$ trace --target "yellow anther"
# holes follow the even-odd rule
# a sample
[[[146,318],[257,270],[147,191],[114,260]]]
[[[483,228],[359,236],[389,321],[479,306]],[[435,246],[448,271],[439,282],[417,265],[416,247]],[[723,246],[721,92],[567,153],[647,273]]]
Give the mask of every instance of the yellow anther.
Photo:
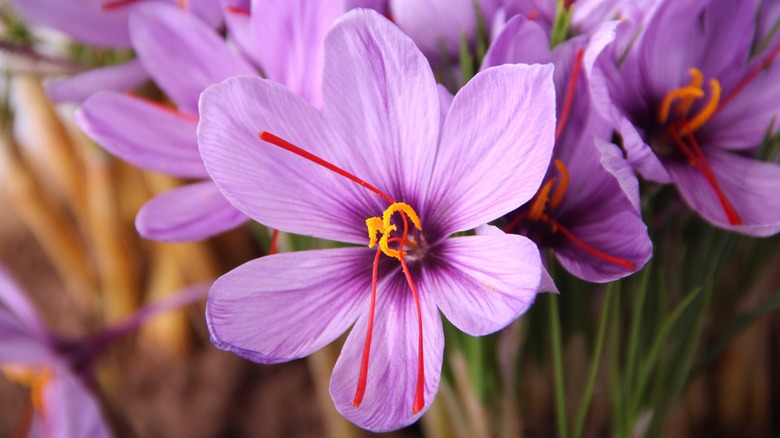
[[[557,169],[560,174],[560,181],[557,185],[550,201],[550,209],[555,210],[560,205],[562,201],[568,186],[569,180],[569,175],[568,170],[562,161],[556,159],[554,163]]]
[[[537,193],[533,200],[533,202],[529,211],[528,216],[529,220],[537,221],[541,218],[544,212],[545,207],[549,198],[549,194],[554,183],[556,182],[554,178],[546,182],[540,189]]]
[[[709,81],[711,97],[704,107],[687,125],[685,129],[691,132],[695,131],[707,122],[717,110],[721,94],[721,88],[718,79],[712,79]]]
[[[687,97],[681,98],[676,108],[676,113],[683,118],[690,110],[696,99],[693,95]],[[702,89],[703,81],[703,73],[697,68],[693,67],[688,71],[691,76],[691,80],[688,86],[690,88]]]
[[[373,248],[377,241],[377,233],[383,233],[382,219],[375,217],[370,218],[366,219],[366,224],[368,229],[369,239],[369,248]]]
[[[662,103],[659,113],[659,119],[661,123],[665,123],[668,121],[670,109],[672,104],[675,99],[692,99],[704,97],[704,93],[701,88],[687,87],[682,88],[678,88],[673,90],[666,95]]]
[[[5,364],[0,369],[7,378],[29,388],[31,392],[31,396],[34,408],[40,412],[43,410],[43,391],[45,387],[51,379],[51,374],[48,370],[42,369],[38,369],[10,364]]]
[[[389,245],[390,236],[393,231],[397,231],[397,226],[391,223],[392,215],[399,212],[406,216],[418,230],[422,229],[421,222],[417,214],[413,208],[407,204],[402,202],[397,202],[392,204],[385,210],[381,219],[377,217],[373,217],[366,219],[366,223],[369,235],[369,248],[372,248],[377,242],[376,233],[381,233],[382,235],[378,242],[381,250],[385,255],[399,259],[405,255],[402,251],[391,249]],[[407,243],[412,242],[402,242],[400,247]]]

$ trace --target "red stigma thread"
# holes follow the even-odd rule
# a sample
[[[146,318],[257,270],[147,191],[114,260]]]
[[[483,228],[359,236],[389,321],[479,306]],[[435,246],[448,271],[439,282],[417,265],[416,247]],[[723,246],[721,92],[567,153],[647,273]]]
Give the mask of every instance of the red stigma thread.
[[[242,8],[235,6],[226,6],[225,9],[228,12],[233,14],[250,16],[251,15],[251,11],[247,9]]]
[[[131,4],[135,3],[140,0],[117,0],[115,1],[111,1],[103,4],[101,8],[102,10],[107,11],[117,9],[128,6]]]
[[[576,53],[567,89],[562,111],[557,126],[555,136],[555,140],[558,140],[568,119],[571,109],[581,67],[582,59],[584,55],[584,51],[581,47]]]
[[[381,249],[378,248],[373,263],[371,297],[366,337],[363,350],[357,388],[353,401],[353,407],[359,407],[364,397],[367,383],[368,367],[372,337],[377,289],[378,271],[378,265],[381,253]]]
[[[268,254],[271,255],[276,254],[278,251],[278,247],[279,231],[278,229],[274,229],[272,233],[271,241]]]
[[[266,131],[259,132],[260,139],[300,156],[340,175],[366,188],[375,194],[381,197],[392,205],[395,201],[383,192],[358,177],[335,165],[307,151],[296,146],[277,136]]]
[[[196,115],[180,111],[177,109],[155,101],[151,100],[139,95],[132,92],[126,92],[125,95],[132,98],[139,100],[145,103],[153,106],[157,108],[165,111],[173,115],[182,119],[190,121],[196,123],[199,121],[199,117]]]
[[[559,231],[573,243],[585,251],[594,256],[612,264],[623,267],[632,271],[636,270],[635,264],[627,260],[604,253],[594,248],[581,240],[555,220],[544,214],[543,220],[549,223],[552,228],[553,232]]]
[[[418,371],[415,395],[412,411],[413,415],[418,413],[425,407],[424,392],[425,387],[424,366],[423,341],[423,330],[421,308],[419,296],[404,258],[400,258],[401,263],[404,274],[412,292],[415,303],[418,321],[418,329],[419,333],[418,344]]]
[[[687,129],[685,138],[689,139],[690,145],[685,142],[676,131],[674,126],[669,131],[672,137],[679,149],[686,157],[691,165],[700,171],[714,191],[726,215],[730,225],[735,226],[743,225],[743,221],[720,186],[714,173],[693,134]]]
[[[718,111],[728,104],[754,80],[760,75],[760,73],[766,69],[780,53],[780,44],[774,48],[759,66],[758,66],[752,71],[735,87],[731,91],[722,101],[717,110]]]

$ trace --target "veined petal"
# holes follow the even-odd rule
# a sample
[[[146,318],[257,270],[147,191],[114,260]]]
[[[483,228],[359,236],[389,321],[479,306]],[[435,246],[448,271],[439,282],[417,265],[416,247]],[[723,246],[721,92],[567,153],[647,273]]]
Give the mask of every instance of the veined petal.
[[[499,235],[480,235],[447,239],[432,249],[438,262],[432,268],[424,270],[419,288],[423,293],[430,294],[447,319],[463,332],[473,336],[481,336],[500,330],[526,311],[534,301],[540,284],[542,266],[538,247],[526,237],[512,234]]]
[[[144,67],[137,58],[124,64],[92,69],[70,77],[48,83],[46,87],[47,94],[53,102],[65,102],[82,103],[95,92],[106,90],[124,92],[133,89],[148,79],[148,75]]]
[[[51,438],[71,438],[80,437],[111,438],[113,434],[102,416],[100,407],[95,397],[82,381],[68,370],[61,366],[52,370],[54,376],[44,385],[43,398],[42,428]]]
[[[429,64],[411,40],[389,21],[374,11],[354,9],[338,20],[326,38],[325,47],[324,95],[325,117],[345,139],[355,139],[346,145],[350,167],[370,179],[370,183],[401,201],[414,205],[420,192],[425,189],[435,157],[440,123],[439,98],[436,84]]]
[[[552,61],[551,52],[549,48],[549,39],[544,30],[537,22],[529,20],[524,15],[517,15],[512,17],[491,44],[482,63],[482,69],[498,65],[520,63],[548,63]]]
[[[207,176],[197,145],[197,117],[189,114],[183,114],[128,95],[111,92],[99,92],[88,99],[76,114],[76,123],[90,138],[116,156],[141,168],[184,177],[202,178]]]
[[[155,81],[182,110],[197,114],[199,94],[208,86],[235,75],[256,73],[254,69],[236,53],[232,51],[223,39],[203,22],[177,7],[161,3],[148,3],[134,7],[128,24],[134,47],[147,70]]]
[[[730,225],[721,203],[718,198],[715,191],[700,171],[684,163],[671,163],[667,167],[680,193],[688,204],[706,220],[719,227],[754,236],[767,236],[776,234],[780,229],[780,166],[773,163],[761,162],[731,153],[711,150],[706,152],[706,157],[719,185],[744,224],[739,226]]]
[[[359,313],[367,309],[371,286],[373,251],[366,248],[341,248],[276,254],[251,261],[220,277],[211,288],[207,303],[206,316],[213,343],[218,347],[259,363],[280,363],[307,356],[333,341],[350,327],[358,317]]]
[[[201,99],[201,116],[199,128],[199,145],[207,170],[226,198],[237,208],[252,218],[268,226],[287,232],[358,244],[368,243],[365,219],[375,216],[386,208],[386,202],[363,187],[301,157],[259,139],[258,134],[262,131],[270,132],[348,171],[352,171],[346,162],[343,142],[328,126],[320,113],[302,98],[276,82],[253,77],[236,77],[206,89]]]
[[[347,11],[343,0],[254,0],[250,26],[252,42],[249,54],[261,67],[269,79],[282,83],[321,110],[322,104],[323,45],[326,34],[336,18]]]
[[[368,312],[363,313],[351,331],[335,366],[330,383],[330,392],[339,413],[360,427],[376,432],[385,432],[395,430],[411,424],[426,412],[432,403],[438,390],[443,356],[444,340],[441,318],[435,305],[429,294],[418,286],[423,326],[424,374],[424,408],[414,415],[413,410],[418,377],[419,341],[418,317],[412,294],[402,273],[396,272],[378,285],[372,344],[369,357],[366,390],[361,404],[357,407],[352,405],[356,392],[367,330]]]
[[[554,144],[555,114],[555,92],[552,79],[553,66],[502,65],[481,72],[462,88],[456,96],[445,121],[431,181],[422,203],[431,223],[441,224],[443,235],[476,227],[512,211],[530,199],[536,192],[547,170]]]
[[[212,181],[204,181],[176,188],[161,194],[147,202],[138,213],[135,223],[137,229],[142,237],[153,240],[171,242],[184,242],[201,240],[221,233],[236,227],[248,221],[247,217],[228,202]]]

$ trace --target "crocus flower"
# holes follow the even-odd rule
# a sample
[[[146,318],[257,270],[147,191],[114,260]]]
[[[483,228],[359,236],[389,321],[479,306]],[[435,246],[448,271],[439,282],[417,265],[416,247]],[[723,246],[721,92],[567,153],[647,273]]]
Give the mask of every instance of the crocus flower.
[[[197,19],[170,5],[158,3],[137,5],[130,18],[129,27],[139,59],[165,93],[178,106],[171,108],[153,103],[132,95],[106,91],[97,93],[87,100],[76,115],[77,123],[91,138],[117,156],[141,168],[158,171],[198,181],[161,194],[149,201],[141,210],[136,219],[136,225],[141,235],[147,238],[166,241],[183,241],[203,239],[244,223],[248,219],[228,203],[209,179],[197,148],[196,126],[198,121],[197,102],[201,91],[210,85],[236,74],[256,74],[254,68],[230,48],[217,33]]]
[[[216,280],[208,296],[207,319],[214,345],[260,363],[277,363],[304,357],[333,341],[354,324],[334,369],[329,390],[338,410],[355,424],[374,431],[389,431],[413,423],[430,405],[439,385],[444,341],[439,310],[458,328],[472,335],[484,335],[503,328],[532,305],[540,280],[541,264],[536,245],[519,235],[479,235],[447,238],[454,233],[475,228],[517,208],[534,195],[547,168],[553,144],[554,102],[551,66],[502,66],[479,73],[455,96],[442,124],[439,91],[425,57],[398,28],[376,12],[358,9],[339,18],[325,39],[323,113],[275,82],[251,77],[233,78],[209,88],[201,95],[199,145],[209,174],[232,204],[257,221],[283,231],[364,246],[277,254],[251,261]]]
[[[686,2],[663,1],[644,25],[627,19],[617,28],[617,40],[599,55],[592,80],[597,106],[619,129],[628,160],[645,178],[662,183],[673,183],[690,207],[715,226],[757,236],[770,235],[780,231],[780,165],[756,160],[759,147],[780,108],[780,69],[772,62],[780,50],[777,44],[752,55],[758,1],[734,2],[723,0],[699,0]]]
[[[32,404],[36,412],[27,435],[31,437],[60,438],[99,438],[112,436],[109,426],[103,418],[98,401],[90,389],[92,363],[98,352],[118,339],[135,330],[150,318],[172,309],[178,308],[204,298],[208,289],[201,283],[178,291],[139,310],[125,320],[84,340],[70,340],[59,337],[49,330],[23,292],[1,266],[0,268],[0,374],[11,380],[30,387]]]
[[[14,6],[28,22],[53,28],[63,32],[76,41],[101,47],[120,48],[128,48],[132,45],[128,24],[130,12],[136,5],[154,2],[151,0],[13,0]],[[101,90],[127,91],[145,82],[149,77],[139,61],[133,60],[124,64],[95,68],[70,77],[50,82],[47,86],[49,97],[56,102],[66,102],[81,103],[94,93]],[[213,28],[219,27],[223,21],[219,0],[162,0],[198,17]]]
[[[52,437],[72,438],[89,436],[98,438],[111,436],[110,430],[102,417],[98,403],[80,374],[73,369],[71,360],[59,347],[59,342],[48,330],[35,310],[24,294],[4,270],[0,268],[0,344],[0,372],[10,379],[30,387],[33,406],[36,412],[29,435],[35,437]]]
[[[550,50],[549,38],[542,26],[522,16],[515,16],[495,39],[483,62],[483,68],[508,63],[554,63],[558,113],[555,146],[551,163],[542,186],[532,201],[509,215],[506,230],[528,236],[542,248],[551,248],[564,268],[577,277],[594,282],[607,282],[626,276],[640,269],[651,256],[652,246],[639,210],[638,183],[630,167],[609,142],[612,135],[612,127],[593,109],[583,61],[585,50],[595,53],[609,42],[609,35],[591,38],[580,36],[569,40]]]

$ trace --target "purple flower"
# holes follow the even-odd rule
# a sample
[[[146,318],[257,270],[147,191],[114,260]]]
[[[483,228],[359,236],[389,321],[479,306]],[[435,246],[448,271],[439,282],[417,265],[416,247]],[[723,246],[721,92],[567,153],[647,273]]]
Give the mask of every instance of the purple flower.
[[[527,235],[542,248],[550,248],[564,267],[577,277],[594,282],[607,282],[629,275],[642,267],[652,255],[652,245],[639,211],[638,184],[635,176],[614,145],[608,144],[613,130],[592,108],[586,73],[589,68],[583,64],[585,50],[596,52],[610,41],[602,37],[590,39],[582,36],[564,42],[551,51],[548,37],[542,26],[521,16],[515,16],[497,37],[485,57],[483,67],[512,63],[553,62],[556,68],[554,78],[557,93],[558,123],[553,158],[543,183],[533,200],[508,216],[507,231]]]
[[[780,45],[770,46],[752,55],[758,1],[735,2],[716,0],[663,1],[644,24],[626,20],[617,28],[617,40],[598,57],[592,82],[598,108],[619,130],[628,160],[646,178],[663,183],[674,183],[685,201],[706,220],[719,227],[757,236],[765,236],[780,232],[780,165],[756,160],[758,149],[780,108],[780,70],[772,62],[780,51]]]
[[[358,245],[334,249],[277,254],[252,261],[217,279],[209,294],[207,318],[214,345],[260,363],[277,363],[304,357],[333,341],[354,325],[335,367],[329,390],[340,413],[360,426],[375,431],[390,431],[412,423],[429,407],[439,385],[444,341],[439,311],[466,334],[483,335],[502,329],[532,304],[540,279],[541,265],[536,245],[519,235],[482,235],[448,238],[452,233],[472,229],[515,209],[533,196],[546,170],[553,145],[554,103],[551,66],[503,66],[481,72],[455,96],[442,123],[439,90],[426,60],[408,37],[374,11],[355,10],[338,19],[325,40],[323,113],[278,84],[258,78],[233,78],[207,89],[201,97],[199,143],[206,167],[223,194],[242,212],[264,224],[283,231]]]
[[[65,33],[76,41],[103,47],[126,48],[131,47],[131,38],[127,23],[131,12],[138,4],[153,3],[147,0],[14,0],[14,5],[23,17],[30,22],[55,28]],[[101,90],[125,91],[136,87],[148,79],[148,74],[136,59],[125,64],[94,69],[64,79],[51,82],[47,87],[48,96],[55,102],[70,102],[81,103],[94,93]],[[219,27],[223,20],[218,0],[166,0],[165,2],[176,6],[198,17],[213,28]]]
[[[197,104],[200,92],[208,86],[233,75],[256,74],[254,68],[228,47],[224,40],[206,25],[178,8],[163,4],[146,4],[136,6],[130,18],[129,25],[133,43],[139,59],[165,93],[178,106],[171,109],[131,95],[105,91],[97,93],[87,100],[76,116],[77,123],[91,138],[117,156],[139,167],[199,181],[164,193],[150,200],[140,211],[136,219],[136,226],[143,237],[166,241],[186,241],[203,239],[244,223],[248,219],[228,203],[209,179],[198,150],[196,131],[198,119]]]
[[[20,289],[2,268],[0,268],[0,342],[0,372],[10,379],[30,387],[33,404],[36,414],[28,436],[73,438],[80,437],[110,437],[111,433],[100,412],[99,404],[80,375],[73,369],[70,357],[63,353],[58,342],[45,326],[36,311]]]

